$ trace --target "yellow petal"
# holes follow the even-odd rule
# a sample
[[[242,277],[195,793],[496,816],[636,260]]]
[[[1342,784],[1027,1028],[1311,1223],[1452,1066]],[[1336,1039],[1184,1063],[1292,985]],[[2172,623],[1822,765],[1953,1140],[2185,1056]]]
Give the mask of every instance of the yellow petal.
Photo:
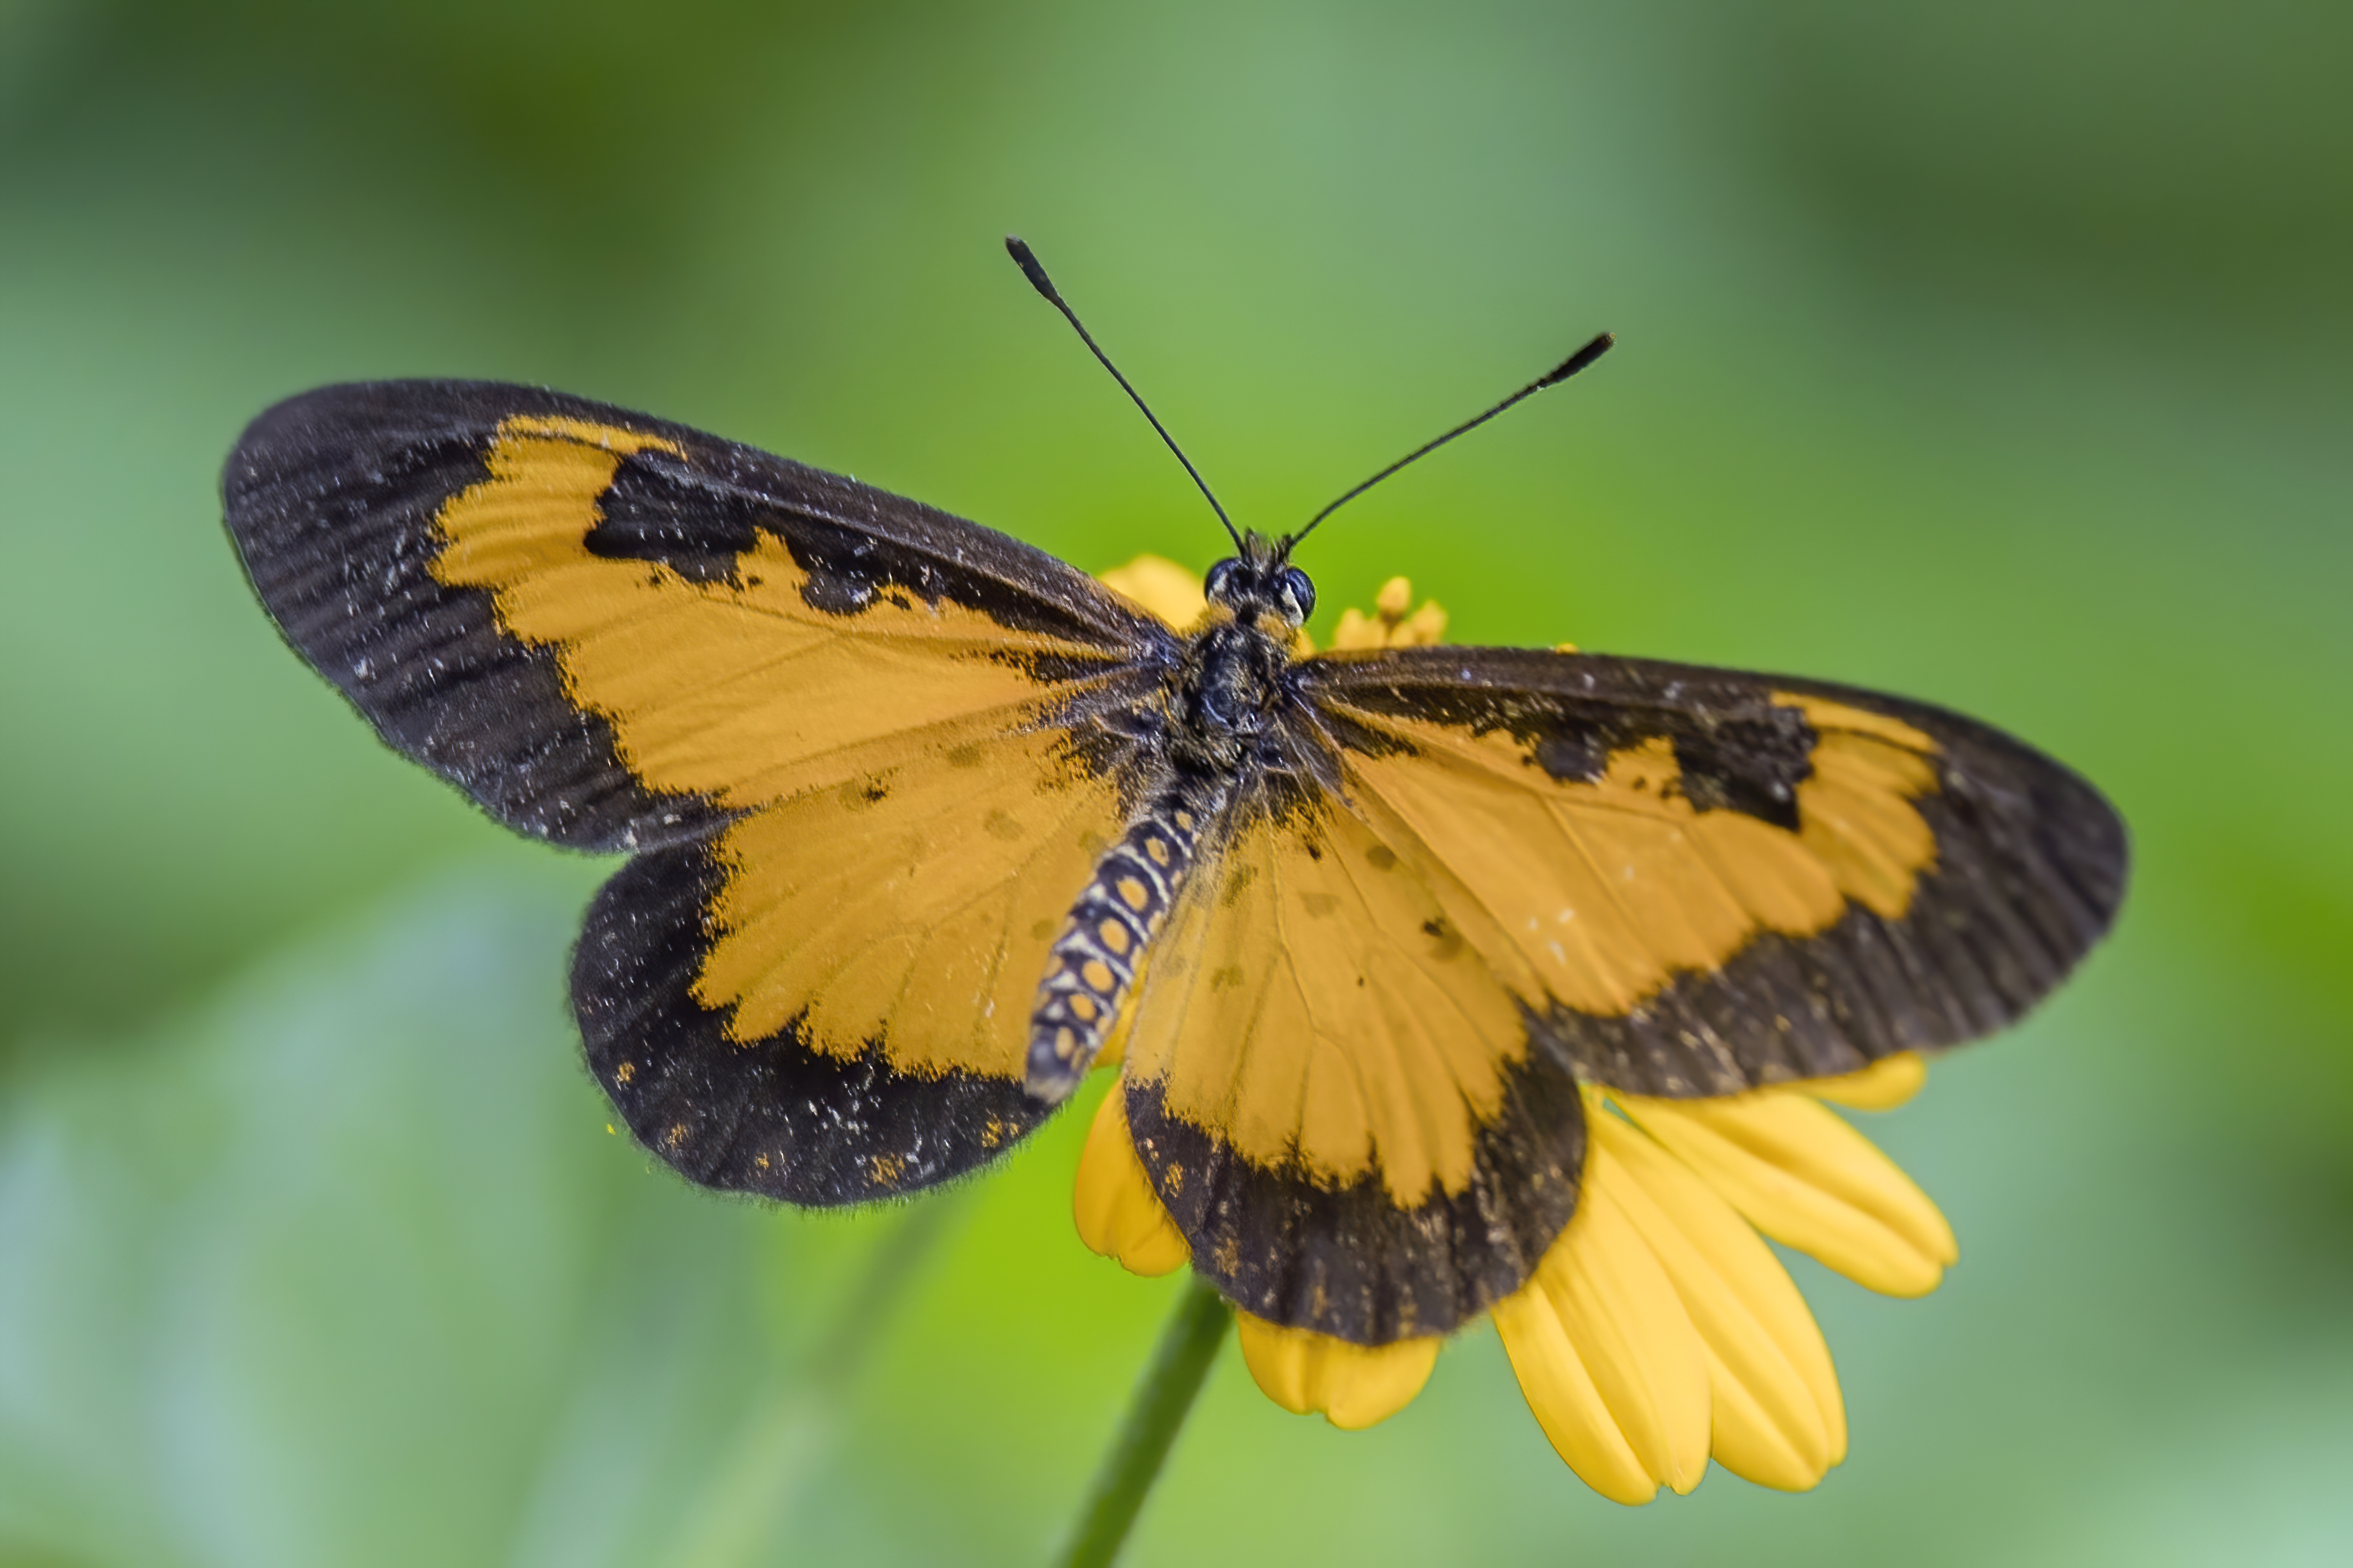
[[[1335,649],[1377,648],[1386,645],[1386,629],[1379,621],[1367,617],[1352,606],[1344,609],[1333,635],[1332,646]]]
[[[1412,591],[1408,578],[1395,577],[1387,582],[1377,595],[1375,614],[1371,617],[1352,607],[1344,609],[1332,641],[1335,650],[1430,646],[1442,642],[1447,624],[1447,614],[1433,602],[1426,602],[1409,616]]]
[[[1099,580],[1178,629],[1188,627],[1199,619],[1207,605],[1200,576],[1172,562],[1155,555],[1143,554],[1127,563],[1099,574]]]
[[[1559,1453],[1596,1489],[1622,1502],[1646,1501],[1661,1483],[1687,1493],[1704,1476],[1712,1429],[1710,1381],[1703,1346],[1673,1284],[1634,1225],[1622,1202],[1629,1179],[1615,1160],[1597,1146],[1589,1152],[1577,1213],[1525,1286],[1496,1308],[1496,1321],[1530,1405]]]
[[[1190,1260],[1189,1247],[1150,1187],[1147,1175],[1134,1152],[1125,1120],[1122,1085],[1115,1082],[1099,1107],[1082,1155],[1074,1188],[1073,1213],[1082,1242],[1098,1255],[1114,1258],[1131,1272],[1148,1277],[1167,1274]]]
[[[1909,1101],[1925,1083],[1926,1061],[1918,1052],[1904,1052],[1884,1058],[1858,1072],[1804,1084],[1804,1092],[1853,1109],[1875,1111],[1893,1110]]]
[[[1540,1265],[1535,1277],[1554,1302],[1562,1328],[1578,1350],[1618,1426],[1649,1475],[1680,1493],[1688,1492],[1703,1477],[1710,1442],[1710,1385],[1698,1336],[1672,1281],[1630,1218],[1620,1196],[1627,1178],[1619,1163],[1598,1147],[1588,1152],[1577,1215]]]
[[[1619,1201],[1670,1278],[1706,1350],[1712,1394],[1713,1444],[1717,1460],[1747,1479],[1786,1488],[1810,1486],[1845,1456],[1847,1426],[1835,1370],[1819,1328],[1784,1268],[1758,1236],[1705,1182],[1650,1139],[1608,1112],[1597,1112],[1588,1121],[1597,1146],[1609,1153],[1625,1173]]]
[[[1718,1392],[1715,1406],[1714,1455],[1727,1470],[1757,1484],[1791,1492],[1807,1490],[1818,1484],[1828,1468],[1804,1442],[1802,1435],[1787,1422],[1788,1407],[1776,1405],[1711,1350],[1707,1361]]]
[[[1796,1093],[1757,1095],[1698,1105],[1692,1109],[1731,1141],[1881,1222],[1941,1267],[1957,1261],[1957,1239],[1935,1203],[1873,1142],[1833,1111]]]
[[[1610,1500],[1631,1506],[1651,1501],[1659,1484],[1635,1455],[1611,1415],[1580,1354],[1565,1331],[1549,1293],[1533,1282],[1498,1302],[1493,1315],[1523,1394],[1557,1454],[1587,1485]]]
[[[1354,1431],[1373,1426],[1404,1407],[1419,1394],[1433,1369],[1441,1341],[1435,1337],[1413,1338],[1378,1348],[1360,1346],[1312,1331],[1278,1325],[1238,1310],[1235,1315],[1240,1344],[1253,1379],[1271,1400],[1294,1415],[1324,1414],[1333,1426]]]
[[[1923,1296],[1940,1283],[1943,1268],[1958,1256],[1951,1231],[1934,1204],[1870,1142],[1826,1108],[1799,1092],[1768,1091],[1722,1100],[1665,1100],[1614,1096],[1634,1121],[1704,1179],[1758,1229],[1875,1290],[1899,1296]]]

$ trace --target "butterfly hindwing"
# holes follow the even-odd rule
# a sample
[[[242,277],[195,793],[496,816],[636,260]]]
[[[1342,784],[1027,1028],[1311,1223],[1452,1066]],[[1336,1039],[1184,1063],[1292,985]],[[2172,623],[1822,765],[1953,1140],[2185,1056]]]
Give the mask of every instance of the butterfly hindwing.
[[[1573,1211],[1584,1152],[1583,1110],[1567,1061],[1531,1045],[1527,1013],[1454,925],[1430,883],[1334,793],[1293,778],[1238,800],[1148,958],[1125,1054],[1127,1121],[1148,1176],[1205,1270],[1243,1308],[1261,1317],[1368,1344],[1450,1331],[1520,1285]]]
[[[590,1066],[639,1139],[695,1181],[815,1205],[851,1203],[927,1185],[989,1159],[1039,1122],[1050,1109],[1022,1091],[1029,1010],[1048,949],[1072,894],[1120,820],[1123,755],[1114,744],[1091,751],[1064,731],[1039,731],[978,746],[913,755],[903,765],[744,815],[712,838],[640,855],[599,894],[575,956],[573,992]]]
[[[1134,742],[1125,726],[1176,656],[1175,635],[1083,574],[1029,546],[905,500],[684,428],[553,393],[490,384],[419,382],[330,387],[280,405],[254,422],[224,475],[227,522],[256,589],[287,637],[395,745],[456,783],[507,824],[574,847],[642,852],[598,897],[575,962],[575,998],[593,1066],[638,1135],[692,1179],[809,1203],[842,1203],[924,1185],[987,1159],[1044,1114],[1020,1093],[1025,1017],[1048,942],[1096,852],[1120,828]]]
[[[1301,667],[1309,703],[1342,753],[1343,787],[1446,895],[1449,912],[1585,1077],[1637,1094],[1698,1097],[1853,1071],[1892,1053],[1955,1044],[2007,1025],[2049,991],[2107,928],[2122,896],[2128,852],[2121,822],[2089,784],[2025,744],[1944,710],[1845,688],[1640,660],[1507,649],[1433,647],[1324,656]]]

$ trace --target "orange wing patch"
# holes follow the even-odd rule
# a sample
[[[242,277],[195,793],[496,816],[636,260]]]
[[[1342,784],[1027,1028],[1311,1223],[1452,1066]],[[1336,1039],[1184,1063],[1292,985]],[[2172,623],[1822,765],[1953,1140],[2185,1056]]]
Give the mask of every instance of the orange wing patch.
[[[1127,1035],[1122,1091],[1136,1158],[1200,1268],[1243,1310],[1368,1346],[1451,1331],[1519,1286],[1573,1211],[1584,1154],[1585,1121],[1571,1065],[1556,1052],[1530,1048],[1531,1017],[1453,922],[1432,882],[1365,819],[1319,789],[1273,804],[1261,795],[1237,802],[1228,828],[1203,841],[1201,862],[1155,943]]]
[[[1206,866],[1157,945],[1125,1051],[1129,1080],[1158,1083],[1166,1112],[1214,1132],[1242,1158],[1266,1170],[1297,1165],[1312,1182],[1337,1188],[1376,1172],[1398,1209],[1462,1192],[1472,1178],[1477,1130],[1498,1113],[1508,1068],[1525,1054],[1525,1030],[1510,995],[1466,943],[1427,883],[1361,821],[1327,805],[1291,820],[1254,812]]]
[[[1922,875],[1935,864],[1935,835],[1912,802],[1935,787],[1935,741],[1910,726],[1818,698],[1777,699],[1804,710],[1818,732],[1810,775],[1797,786],[1797,833],[1740,812],[1698,810],[1683,789],[1672,745],[1662,736],[1614,751],[1595,783],[1556,780],[1538,765],[1525,744],[1502,730],[1480,733],[1426,721],[1361,715],[1406,745],[1384,755],[1348,754],[1349,784],[1374,821],[1428,879],[1454,921],[1514,992],[1534,1006],[1550,999],[1588,1016],[1627,1016],[1680,973],[1715,970],[1765,931],[1810,937],[1839,921],[1852,900],[1890,918],[1902,916]]]
[[[1798,788],[1801,842],[1831,875],[1842,894],[1891,920],[1906,915],[1919,880],[1936,863],[1935,833],[1911,803],[1937,787],[1933,759],[1939,749],[1932,738],[1903,721],[1820,698],[1775,693],[1776,703],[1802,710],[1818,737],[1810,758],[1813,773]],[[1799,928],[1783,925],[1775,928],[1797,933]]]
[[[754,813],[728,827],[714,847],[726,877],[708,912],[713,940],[691,994],[703,1007],[727,1013],[727,1036],[743,1045],[776,1036],[798,1016],[808,1048],[847,1060],[878,1044],[892,1071],[930,1078],[952,1068],[1020,1080],[1029,1007],[1049,948],[1073,895],[1121,821],[1116,781],[1090,768],[1060,732],[1039,731],[948,751],[921,750],[896,765]]]

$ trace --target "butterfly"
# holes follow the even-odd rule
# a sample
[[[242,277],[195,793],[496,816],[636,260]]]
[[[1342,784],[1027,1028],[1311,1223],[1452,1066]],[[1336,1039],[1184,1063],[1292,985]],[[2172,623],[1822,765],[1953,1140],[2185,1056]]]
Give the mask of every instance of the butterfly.
[[[1581,1083],[1646,1096],[1711,1097],[1840,1074],[1998,1030],[2050,991],[2112,923],[2126,878],[2125,827],[2092,785],[2017,739],[1936,706],[1817,681],[1575,652],[1463,646],[1298,653],[1316,591],[1285,540],[1247,533],[1206,578],[1207,612],[1178,627],[1047,552],[918,502],[676,425],[547,390],[473,381],[409,381],[322,387],[263,413],[227,462],[225,520],[256,593],[288,640],[386,740],[523,834],[628,858],[592,901],[572,963],[571,994],[589,1066],[636,1138],[691,1181],[811,1206],[858,1204],[937,1184],[1000,1156],[1066,1101],[1109,1043],[1136,1153],[1202,1273],[1256,1316],[1368,1345],[1453,1329],[1521,1285],[1576,1208],[1588,1138]]]

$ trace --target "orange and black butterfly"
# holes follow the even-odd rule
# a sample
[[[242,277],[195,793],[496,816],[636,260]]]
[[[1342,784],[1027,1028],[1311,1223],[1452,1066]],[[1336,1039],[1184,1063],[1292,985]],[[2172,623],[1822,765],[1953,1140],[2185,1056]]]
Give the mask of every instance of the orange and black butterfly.
[[[227,523],[259,597],[290,642],[390,742],[522,833],[631,858],[595,899],[575,956],[571,991],[590,1065],[636,1137],[691,1181],[807,1205],[849,1205],[935,1184],[1000,1155],[1063,1103],[1120,1024],[1124,1105],[1138,1155],[1201,1271],[1258,1317],[1368,1344],[1452,1329],[1521,1285],[1575,1210],[1587,1143],[1580,1081],[1645,1096],[1703,1097],[1852,1072],[1891,1054],[1945,1047],[2002,1027],[2051,990],[2111,923],[2126,876],[2125,828],[2094,788],[2030,746],[1941,708],[1820,682],[1579,653],[1448,646],[1295,655],[1315,594],[1284,541],[1250,535],[1208,575],[1207,613],[1178,627],[1039,550],[913,501],[657,419],[527,386],[426,380],[326,387],[269,409],[244,434],[225,471]]]

